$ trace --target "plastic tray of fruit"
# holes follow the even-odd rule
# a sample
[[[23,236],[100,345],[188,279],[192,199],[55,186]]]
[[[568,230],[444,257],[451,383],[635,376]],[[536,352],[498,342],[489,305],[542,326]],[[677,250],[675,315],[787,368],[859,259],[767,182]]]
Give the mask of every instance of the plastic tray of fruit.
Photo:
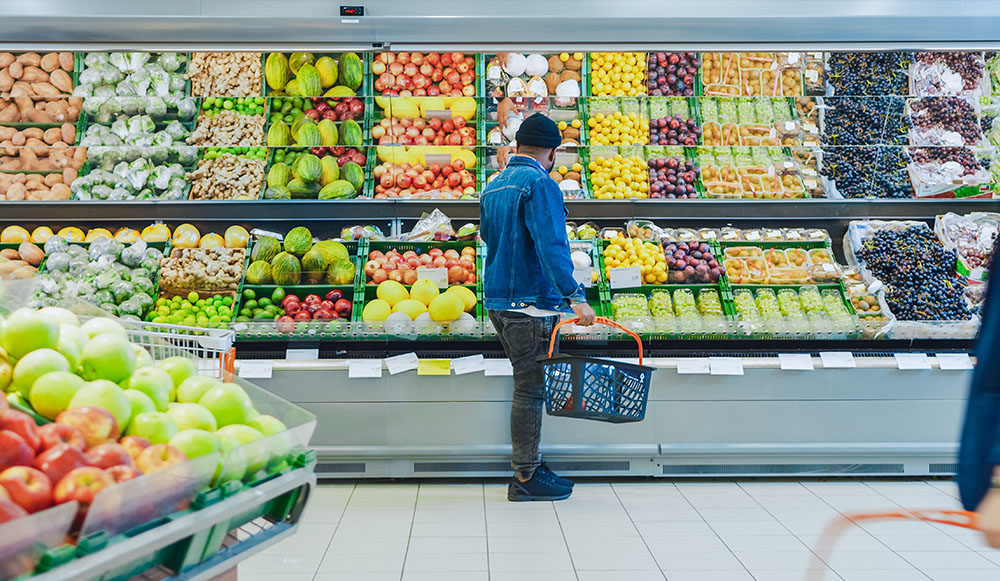
[[[802,58],[793,61],[790,55],[799,53],[728,53],[702,53],[701,81],[704,86],[704,95],[709,96],[726,97],[747,96],[751,97],[772,96],[795,96],[803,94]]]
[[[731,289],[733,305],[741,334],[757,338],[802,338],[831,339],[857,337],[860,333],[858,319],[840,284],[828,285],[788,285],[761,287],[757,286],[734,285]]]
[[[611,302],[612,317],[619,323],[647,339],[656,339],[682,337],[706,339],[727,337],[733,333],[733,322],[725,310],[723,292],[720,285],[670,285],[664,287],[646,286],[620,293],[614,293]],[[612,331],[613,336],[621,332]]]
[[[584,88],[589,87],[589,80],[585,67],[586,53],[561,53],[525,54],[505,52],[506,58],[502,63],[497,55],[488,53],[481,56],[485,73],[481,76],[481,94],[485,95],[488,119],[495,121],[498,103],[505,98],[511,98],[515,104],[549,111],[548,116],[557,121],[571,119],[579,107]]]

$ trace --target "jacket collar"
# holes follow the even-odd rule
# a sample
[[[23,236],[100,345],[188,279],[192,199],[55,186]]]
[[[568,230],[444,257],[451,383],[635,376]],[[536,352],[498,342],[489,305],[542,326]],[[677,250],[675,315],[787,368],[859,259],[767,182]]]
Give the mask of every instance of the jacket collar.
[[[508,161],[508,167],[513,166],[528,166],[539,170],[547,174],[547,173],[537,160],[527,156],[514,154]]]

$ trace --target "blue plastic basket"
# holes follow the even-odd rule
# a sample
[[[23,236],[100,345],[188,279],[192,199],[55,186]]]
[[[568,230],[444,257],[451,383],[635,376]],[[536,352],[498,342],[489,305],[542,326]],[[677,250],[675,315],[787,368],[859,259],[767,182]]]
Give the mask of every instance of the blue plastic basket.
[[[582,356],[557,354],[553,355],[554,346],[560,327],[578,321],[574,319],[560,322],[553,331],[548,357],[539,361],[543,367],[546,402],[546,411],[550,415],[617,423],[635,422],[644,419],[653,368],[642,365],[642,343],[638,335],[608,319],[597,317],[596,322],[620,328],[638,341],[639,364]]]

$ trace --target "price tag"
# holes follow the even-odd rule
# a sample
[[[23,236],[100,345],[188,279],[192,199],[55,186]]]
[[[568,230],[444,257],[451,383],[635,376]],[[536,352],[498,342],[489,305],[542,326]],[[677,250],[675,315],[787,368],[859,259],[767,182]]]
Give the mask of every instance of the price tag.
[[[620,268],[610,268],[610,284],[611,288],[634,288],[642,286],[642,277],[640,267],[620,267]]]
[[[810,179],[806,179],[805,181],[804,179],[804,184],[807,188],[811,189],[815,189],[818,188],[818,182],[815,180]]]
[[[433,375],[437,376],[446,375],[450,375],[451,371],[451,360],[436,360],[427,359],[419,361],[417,369],[417,375]]]
[[[480,371],[484,371],[485,367],[485,358],[480,354],[469,356],[451,360],[451,368],[457,376]]]
[[[237,332],[244,331],[248,330],[248,325],[245,323],[236,323],[232,326],[233,330]]]
[[[971,358],[968,354],[962,353],[940,353],[936,355],[941,370],[969,370],[973,369]]]
[[[790,121],[786,121],[784,124],[785,131],[790,133],[796,131],[796,126],[794,122]]]
[[[709,359],[704,358],[692,358],[688,359],[677,359],[677,374],[708,374],[711,372]]]
[[[319,359],[319,348],[290,348],[286,350],[286,360],[293,361],[300,361],[315,360]]]
[[[824,368],[828,368],[832,369],[839,368],[855,368],[856,364],[852,353],[848,352],[821,352],[820,357]]]
[[[709,360],[711,375],[732,376],[740,376],[744,375],[744,370],[741,358],[717,357],[710,357]]]
[[[417,369],[419,361],[416,353],[407,353],[395,356],[389,357],[384,360],[390,375],[395,375],[402,372]]]
[[[376,359],[374,360],[352,360],[348,362],[349,379],[368,378],[382,378],[382,359]]]
[[[789,161],[786,161],[782,163],[783,168],[786,169],[794,169],[795,165],[794,163]]]
[[[897,364],[897,368],[901,370],[928,370],[932,368],[927,354],[921,353],[895,353],[894,356]]]
[[[252,379],[271,379],[273,374],[273,363],[270,361],[241,361],[238,373],[239,378]]]
[[[432,281],[440,288],[446,288],[449,286],[448,281],[448,269],[444,268],[435,268],[419,267],[417,270],[417,279],[427,279]]]
[[[781,370],[814,370],[814,366],[811,354],[797,354],[778,354],[779,362]]]
[[[485,376],[513,376],[513,370],[511,362],[507,359],[491,359],[485,361],[485,366],[484,368]]]
[[[593,267],[587,267],[585,268],[575,268],[573,272],[573,276],[575,280],[586,288],[591,288],[593,285]]]
[[[814,69],[808,69],[805,73],[807,80],[814,84],[818,83],[819,79],[819,72]]]
[[[836,269],[834,265],[829,263],[822,263],[822,270],[826,272],[836,272]]]
[[[880,281],[876,280],[869,285],[867,289],[868,293],[874,293],[883,288],[883,285]]]
[[[800,60],[801,56],[800,53],[795,52],[787,53],[787,63],[793,65],[797,64]]]

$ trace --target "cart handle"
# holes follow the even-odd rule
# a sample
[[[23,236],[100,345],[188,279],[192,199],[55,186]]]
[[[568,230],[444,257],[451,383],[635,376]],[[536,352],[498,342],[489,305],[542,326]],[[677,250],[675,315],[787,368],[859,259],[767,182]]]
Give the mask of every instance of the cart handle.
[[[641,338],[637,334],[614,321],[604,317],[596,317],[594,322],[618,328],[636,340],[638,346],[639,364],[641,365],[643,361],[643,348]],[[563,320],[556,324],[553,330],[548,351],[548,357],[552,357],[557,336],[560,328],[565,325],[579,322],[578,318]]]

